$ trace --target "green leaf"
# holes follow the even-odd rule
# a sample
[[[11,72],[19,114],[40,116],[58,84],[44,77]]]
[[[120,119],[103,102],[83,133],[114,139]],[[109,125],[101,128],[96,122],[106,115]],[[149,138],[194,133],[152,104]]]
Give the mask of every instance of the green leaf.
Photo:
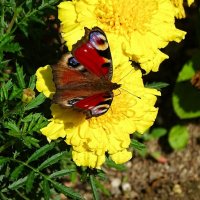
[[[200,102],[199,104],[200,95],[199,91],[195,88],[192,85],[190,81],[195,74],[196,72],[200,70],[200,64],[199,66],[200,60],[200,51],[196,51],[193,56],[191,60],[184,65],[178,76],[176,84],[174,89],[172,98],[173,106],[174,110],[179,117],[179,118],[184,119],[188,119],[198,117],[200,117]]]
[[[0,191],[0,199],[3,200],[8,200],[9,198],[4,195],[6,194],[2,194],[4,193]]]
[[[134,139],[132,139],[130,145],[131,146],[135,149],[140,151],[146,148],[146,146],[138,141]]]
[[[147,146],[134,139],[132,139],[130,145],[132,147],[138,152],[140,156],[145,157],[146,156],[148,151],[146,147]]]
[[[76,172],[76,169],[62,169],[64,170],[57,171],[53,173],[48,177],[52,178],[56,178],[62,176],[64,176],[73,172]]]
[[[43,116],[39,113],[33,113],[35,114],[31,113],[30,114],[23,118],[22,121],[25,122],[30,122],[34,120],[35,121],[41,116]]]
[[[28,36],[28,23],[24,21],[22,22],[21,20],[20,24],[18,23],[17,25],[22,32],[27,38]]]
[[[32,145],[38,148],[40,147],[38,143],[39,143],[39,140],[30,136],[26,136],[25,138],[24,136],[24,142],[30,149],[32,146]]]
[[[45,200],[49,200],[50,198],[50,190],[48,181],[45,179],[44,179],[42,183],[42,186],[44,194],[44,198]]]
[[[109,190],[105,188],[105,187],[101,182],[96,179],[95,180],[95,184],[98,189],[100,189],[100,191],[104,194],[108,196],[111,196],[111,194]]]
[[[175,87],[172,98],[173,106],[174,109],[179,118],[183,119],[187,119],[191,118],[200,117],[200,102],[199,104],[200,95],[199,91],[195,88],[193,87],[189,81],[185,82],[178,82]]]
[[[99,200],[99,194],[98,194],[95,182],[95,179],[93,175],[90,175],[90,183],[92,190],[94,199],[97,200]]]
[[[46,145],[42,147],[33,153],[27,161],[27,163],[33,162],[33,161],[37,160],[44,155],[49,151],[54,148],[55,144],[55,143],[52,142],[52,143]]]
[[[25,106],[25,109],[26,111],[37,107],[44,102],[46,98],[43,93],[41,93],[29,103]]]
[[[19,44],[20,43],[15,42],[15,44],[13,41],[12,43],[8,43],[4,45],[3,49],[6,53],[7,52],[13,53],[18,52],[22,49]]]
[[[107,160],[106,158],[106,165],[110,168],[114,168],[118,170],[119,171],[125,171],[126,169],[125,165],[123,164],[117,164],[112,160],[108,158]]]
[[[9,121],[4,123],[4,127],[9,129],[10,130],[14,133],[20,133],[20,131],[16,123],[12,120]]]
[[[191,60],[187,62],[183,67],[178,76],[177,81],[178,82],[186,81],[191,79],[192,75],[193,77],[195,73],[194,65],[193,67],[193,61]]]
[[[104,171],[102,170],[97,170],[97,176],[102,180],[106,180],[107,178],[107,177]]]
[[[56,163],[60,160],[62,159],[62,157],[66,154],[65,150],[64,152],[58,153],[52,156],[46,160],[42,163],[40,165],[38,168],[38,170],[41,170],[47,167]]]
[[[33,185],[36,175],[34,171],[31,171],[31,172],[28,176],[26,183],[26,191],[27,193],[31,192],[31,191],[33,187]]]
[[[11,180],[15,180],[18,179],[19,175],[21,174],[24,169],[24,165],[20,164],[22,165],[17,166],[13,172],[12,172],[10,176],[11,178]]]
[[[25,86],[25,80],[24,82],[25,75],[23,73],[23,68],[21,67],[17,64],[16,65],[16,75],[18,82],[18,83],[21,89],[22,87],[23,89],[27,86]]]
[[[0,157],[0,165],[2,165],[8,162],[9,160],[9,158],[1,156]]]
[[[171,147],[176,150],[180,150],[186,147],[187,144],[189,140],[189,134],[186,127],[185,126],[177,125],[173,127],[172,127],[171,131],[170,129],[168,140]]]
[[[21,98],[22,94],[21,96],[22,92],[22,89],[19,88],[15,85],[13,85],[13,88],[11,93],[9,97],[9,100],[13,100],[15,98]]]
[[[148,134],[144,134],[144,137],[143,137],[145,141],[154,140],[158,139],[163,136],[167,133],[167,130],[164,128],[155,128],[151,131],[152,132]]]
[[[36,77],[37,76],[33,75],[30,77],[28,88],[31,88],[33,91],[35,87]]]
[[[65,195],[65,196],[70,197],[73,199],[81,200],[83,199],[79,193],[75,192],[70,188],[60,184],[61,183],[54,182],[56,181],[51,181],[54,186],[57,190]]]
[[[14,182],[8,186],[9,189],[14,190],[19,188],[23,186],[27,180],[27,176],[23,178],[21,178],[18,180]]]
[[[5,98],[6,101],[8,98],[8,92],[11,88],[12,86],[12,82],[10,79],[8,82],[3,84],[0,91],[1,95],[1,99],[0,99],[2,102]]]
[[[149,83],[144,86],[148,88],[153,88],[159,90],[168,86],[170,84],[163,82],[152,82],[154,83]]]

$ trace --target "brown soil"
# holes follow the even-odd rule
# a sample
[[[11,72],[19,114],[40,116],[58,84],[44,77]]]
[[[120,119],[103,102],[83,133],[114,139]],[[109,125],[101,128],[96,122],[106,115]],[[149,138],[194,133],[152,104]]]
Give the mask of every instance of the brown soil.
[[[184,150],[168,153],[163,153],[160,146],[157,142],[153,141],[146,143],[150,150],[153,146],[153,148],[161,151],[165,158],[167,158],[167,162],[163,163],[160,163],[152,159],[142,158],[137,155],[129,162],[128,161],[127,166],[128,170],[124,172],[120,172],[115,170],[106,170],[108,175],[109,181],[107,184],[106,188],[110,190],[112,195],[109,197],[104,196],[100,199],[127,199],[150,200],[200,200],[200,127],[195,125],[189,125],[188,127],[190,134],[190,138],[189,142],[187,146]]]

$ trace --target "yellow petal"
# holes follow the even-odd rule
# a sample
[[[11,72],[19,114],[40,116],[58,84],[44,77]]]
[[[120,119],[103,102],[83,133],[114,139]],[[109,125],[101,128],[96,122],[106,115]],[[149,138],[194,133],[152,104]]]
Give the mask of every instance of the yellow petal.
[[[36,88],[39,92],[43,92],[46,97],[51,98],[52,98],[55,92],[55,86],[53,82],[52,70],[50,66],[48,65],[44,66],[46,67],[41,67],[37,70],[36,75],[37,79],[36,84]]]

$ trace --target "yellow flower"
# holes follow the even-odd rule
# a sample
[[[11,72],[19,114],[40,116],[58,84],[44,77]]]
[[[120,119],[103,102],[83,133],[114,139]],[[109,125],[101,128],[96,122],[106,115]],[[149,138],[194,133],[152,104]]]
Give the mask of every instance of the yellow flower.
[[[154,89],[145,88],[143,84],[141,70],[134,70],[128,61],[115,67],[114,70],[112,82],[114,82],[122,84],[121,88],[115,91],[113,101],[109,110],[104,114],[98,117],[94,117],[89,119],[85,119],[85,115],[72,109],[64,109],[58,105],[52,104],[51,109],[52,115],[53,117],[48,125],[40,130],[50,141],[59,138],[59,137],[66,138],[66,143],[72,146],[72,156],[75,163],[79,166],[87,166],[93,168],[99,168],[105,161],[105,153],[107,152],[110,156],[112,160],[119,164],[127,161],[132,158],[132,153],[128,150],[130,143],[130,134],[136,131],[142,133],[151,126],[154,122],[158,109],[154,107],[156,100],[156,95],[160,95],[160,92]],[[50,66],[38,68],[36,75],[37,75],[37,86],[42,93],[43,91],[46,96],[55,91],[55,86],[53,86],[53,80],[48,78],[52,76]]]
[[[176,10],[176,16],[178,19],[185,18],[186,16],[184,7],[184,3],[183,0],[171,0],[171,1],[173,4]],[[187,0],[187,1],[188,6],[192,6],[190,5],[195,1],[193,0]]]
[[[177,29],[174,24],[175,9],[170,0],[129,0],[125,1],[121,0],[73,0],[63,2],[58,5],[58,16],[61,21],[61,31],[63,38],[67,41],[67,45],[70,51],[72,49],[72,45],[76,43],[84,34],[84,27],[93,28],[91,27],[98,26],[104,30],[108,38],[111,49],[114,65],[117,65],[128,60],[128,58],[136,62],[140,63],[141,66],[147,73],[151,71],[158,71],[159,64],[165,59],[169,57],[160,51],[160,49],[165,47],[171,41],[179,42],[185,37],[185,32]],[[119,59],[119,55],[124,55]]]

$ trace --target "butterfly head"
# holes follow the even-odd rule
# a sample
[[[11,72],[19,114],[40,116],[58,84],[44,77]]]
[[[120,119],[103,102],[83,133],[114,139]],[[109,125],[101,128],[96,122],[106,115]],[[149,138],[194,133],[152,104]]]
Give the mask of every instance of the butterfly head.
[[[112,90],[115,90],[121,87],[121,84],[113,83],[112,84]]]

